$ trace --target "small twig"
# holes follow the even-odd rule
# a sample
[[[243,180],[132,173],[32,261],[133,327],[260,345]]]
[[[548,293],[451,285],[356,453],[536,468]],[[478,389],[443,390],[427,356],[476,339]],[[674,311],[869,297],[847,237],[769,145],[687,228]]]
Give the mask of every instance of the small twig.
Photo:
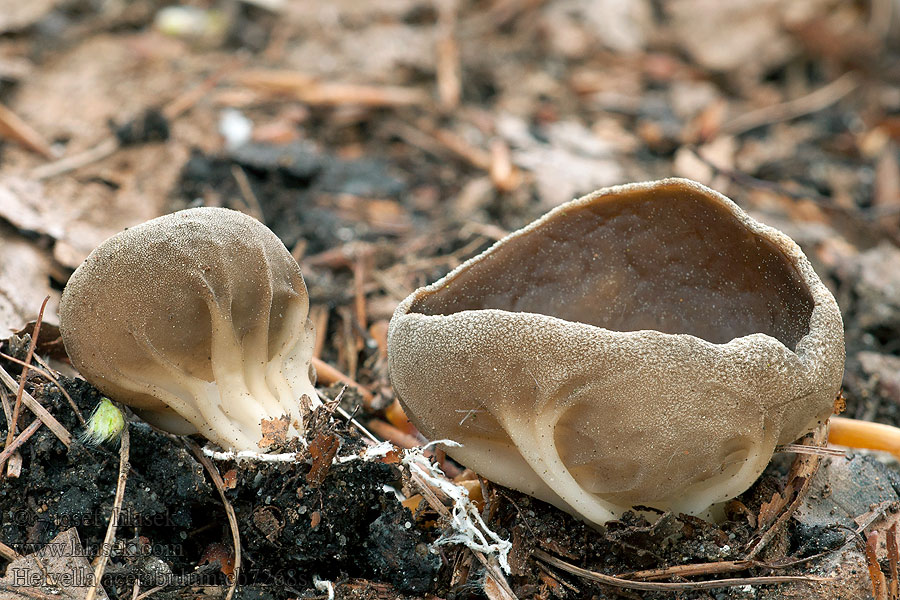
[[[337,342],[339,357],[343,361],[346,366],[347,371],[346,375],[350,381],[355,379],[359,361],[359,350],[362,348],[356,343],[359,329],[356,325],[353,309],[349,306],[340,306],[337,310],[340,317],[341,327],[340,336]],[[371,400],[363,400],[366,407],[371,405]]]
[[[546,565],[541,564],[537,566],[540,568],[542,575],[542,579],[545,577],[550,578],[554,583],[562,586],[576,593],[579,597],[583,596],[581,590],[563,578],[559,578],[556,573],[553,573]]]
[[[661,579],[668,579],[674,577],[687,577],[728,573],[743,571],[752,568],[776,568],[754,560],[732,560],[707,563],[686,564],[663,568],[651,569],[633,572],[621,573],[616,576],[622,579],[643,581]]]
[[[724,561],[678,565],[670,567],[617,574],[622,579],[640,580],[667,579],[673,577],[686,577],[727,573],[743,571],[752,568],[774,570],[783,569],[815,560],[832,553],[836,549],[830,549],[819,553],[799,558],[778,560],[774,563],[768,563],[755,560],[742,560]],[[854,536],[849,536],[841,547],[854,540]]]
[[[353,244],[346,244],[341,246],[329,249],[316,254],[305,257],[303,261],[303,266],[316,267],[324,267],[332,269],[349,268],[352,266]]]
[[[77,405],[53,373],[52,369],[39,355],[35,355],[35,359],[43,368],[42,374],[55,384],[56,386],[69,403],[81,425],[84,426],[86,422],[78,406]]]
[[[375,436],[364,426],[351,415],[338,405],[335,410],[343,417],[355,426],[371,441],[377,445],[382,442]]]
[[[59,600],[59,594],[55,594],[43,593],[37,588],[29,586],[23,586],[15,584],[9,584],[0,582],[0,590],[8,592],[14,595],[19,595],[36,600]]]
[[[368,423],[369,429],[374,433],[384,439],[391,442],[397,446],[406,449],[417,447],[424,444],[415,436],[402,431],[390,424],[378,418],[371,418]]]
[[[0,543],[0,556],[11,562],[20,559],[24,557],[22,555],[12,548],[1,542]]]
[[[875,505],[870,505],[870,510],[854,518],[854,522],[859,526],[853,531],[862,538],[862,533],[873,524],[886,516],[887,512],[896,513],[900,507],[900,502],[896,501],[883,501]]]
[[[386,272],[374,270],[371,275],[373,280],[382,287],[380,288],[385,291],[396,300],[403,300],[414,290]]]
[[[419,119],[416,124],[419,130],[429,135],[446,148],[475,167],[489,173],[494,162],[491,153],[479,147],[474,146],[453,131],[432,126],[430,122],[424,119]]]
[[[379,439],[349,413],[340,406],[340,399],[342,398],[347,386],[345,385],[340,391],[334,400],[330,400],[317,391],[320,400],[326,407],[330,404],[334,404],[334,410],[363,433],[373,444],[377,445],[383,443]]]
[[[710,580],[694,582],[652,582],[634,581],[604,574],[578,567],[540,550],[535,549],[532,555],[546,563],[583,578],[603,584],[622,589],[633,589],[647,591],[679,591],[702,590],[751,585],[769,585],[787,583],[817,583],[833,581],[834,579],[814,576],[772,576]]]
[[[0,356],[12,362],[20,365],[39,374],[52,382],[66,399],[73,409],[81,425],[85,425],[86,421],[72,398],[63,387],[55,376],[50,371],[50,369],[39,356],[35,355],[34,359],[43,365],[45,368],[36,367],[7,354],[0,352]]]
[[[116,490],[112,512],[105,536],[96,561],[93,580],[85,596],[85,600],[93,600],[96,594],[110,556],[113,542],[118,525],[127,481],[130,468],[129,462],[130,454],[130,438],[128,422],[120,434],[119,467]]]
[[[521,174],[513,164],[510,149],[507,143],[499,137],[492,140],[490,148],[492,162],[489,174],[491,181],[497,189],[504,192],[508,192],[517,188],[522,179]]]
[[[61,175],[99,161],[113,154],[120,146],[119,142],[113,135],[106,138],[93,147],[83,152],[63,158],[57,161],[37,167],[30,172],[30,178],[37,180],[42,180]]]
[[[775,452],[780,453],[811,454],[825,456],[846,457],[847,453],[843,450],[832,448],[808,446],[800,444],[783,444],[775,447]]]
[[[878,531],[872,531],[867,535],[864,550],[869,574],[873,589],[873,595],[875,600],[887,600],[887,588],[884,575],[881,570],[876,551],[878,544]]]
[[[211,91],[227,75],[234,72],[238,68],[245,62],[243,58],[235,58],[219,69],[198,85],[179,96],[170,102],[163,108],[162,112],[166,119],[170,121],[175,119],[183,114],[191,108]]]
[[[395,135],[411,146],[423,151],[433,156],[438,159],[443,160],[450,156],[456,155],[459,158],[459,153],[451,150],[437,140],[431,135],[422,131],[417,127],[404,122],[397,122],[392,124],[391,129],[391,133]],[[476,165],[486,171],[490,169],[488,164]],[[468,161],[468,157],[464,157]]]
[[[0,542],[0,556],[1,556],[10,562],[17,560],[21,558],[26,558],[21,554],[20,554],[2,542]]]
[[[0,386],[0,403],[2,403],[2,406],[7,423],[12,423],[12,408],[9,402],[8,393],[5,386]]]
[[[436,73],[438,93],[441,108],[448,112],[454,110],[459,106],[462,86],[461,82],[460,53],[455,33],[458,9],[456,0],[437,0],[436,5],[438,14],[437,33],[437,50]]]
[[[429,104],[428,95],[421,89],[409,87],[366,85],[331,82],[323,82],[312,76],[294,71],[282,70],[252,70],[240,73],[234,77],[234,83],[273,94],[290,96],[299,101],[310,105],[327,106],[355,105],[373,107],[404,106]]]
[[[329,385],[339,382],[352,387],[356,388],[358,392],[366,403],[369,404],[373,401],[374,395],[359,383],[330,365],[318,358],[312,357],[312,363],[316,370],[319,385]]]
[[[493,184],[502,191],[508,191],[517,187],[521,179],[521,173],[504,153],[509,149],[499,145],[489,151],[471,144],[453,131],[436,127],[424,119],[419,119],[414,126],[406,123],[395,123],[392,131],[409,144],[442,159],[450,154],[491,175]]]
[[[900,562],[900,553],[898,553],[897,524],[896,522],[887,530],[886,539],[887,551],[890,571],[889,594],[890,600],[896,600],[900,594],[898,578],[898,562]]]
[[[46,159],[51,160],[55,157],[51,147],[43,137],[32,127],[12,111],[0,103],[0,137],[6,137],[15,141],[26,148],[39,154]]]
[[[226,495],[224,482],[216,467],[196,443],[187,438],[181,438],[183,443],[188,447],[206,469],[218,491],[227,515],[231,530],[235,555],[233,572],[231,576],[230,586],[224,600],[231,600],[234,594],[240,574],[241,566],[241,545],[239,528],[236,514],[232,505]]]
[[[528,16],[536,16],[540,13],[539,9],[549,0],[498,0],[485,7],[487,9],[469,17],[470,22],[466,23],[467,29],[471,29],[475,32],[483,35],[492,32],[500,31],[501,29],[510,25],[518,19]]]
[[[134,600],[143,600],[158,592],[166,588],[170,584],[163,584],[152,588],[142,593],[134,598]]]
[[[308,245],[308,240],[301,238],[294,244],[294,246],[290,249],[290,253],[296,262],[301,263],[305,256]]]
[[[49,571],[42,557],[36,554],[32,554],[30,557],[41,571],[43,575],[47,585],[60,591],[66,591],[59,583],[56,574]]]
[[[803,454],[796,457],[789,471],[788,477],[789,481],[802,477],[802,482],[793,499],[773,523],[751,547],[745,560],[753,560],[782,528],[790,517],[800,505],[808,492],[811,482],[821,463],[822,456],[814,454]],[[823,446],[826,442],[827,429],[825,425],[820,425],[811,435],[811,446]]]
[[[329,312],[327,307],[322,305],[311,305],[309,318],[315,325],[316,338],[314,343],[313,356],[320,359],[325,344],[327,333],[329,317]]]
[[[388,356],[387,349],[389,326],[389,321],[385,319],[381,319],[376,321],[369,326],[369,333],[371,338],[375,343],[378,349],[378,357],[383,361],[387,361]]]
[[[1,471],[6,462],[14,452],[26,442],[40,427],[44,423],[39,419],[35,419],[31,424],[14,439],[12,443],[7,446],[0,454],[0,469]]]
[[[369,271],[370,271],[369,265],[372,255],[372,249],[367,245],[359,245],[355,247],[355,255],[352,267],[354,286],[354,315],[360,329],[365,330],[367,327],[367,312],[365,286]],[[365,342],[361,335],[357,335],[358,339],[358,346],[361,350]]]
[[[804,96],[788,101],[745,113],[726,123],[720,128],[720,133],[726,135],[739,135],[761,126],[789,120],[820,111],[837,102],[857,88],[861,82],[854,72],[848,72],[826,85]]]
[[[8,424],[8,429],[5,444],[7,448],[12,442],[15,434],[22,403],[22,397],[29,372],[26,367],[21,373],[11,420]],[[35,324],[25,362],[26,366],[30,365],[38,339],[44,311],[49,300],[49,295],[43,301]]]
[[[265,222],[263,210],[261,205],[257,197],[253,191],[248,178],[245,172],[240,165],[234,164],[230,170],[238,186],[245,204],[247,206],[249,214],[261,222]]]
[[[22,396],[22,403],[38,417],[56,436],[67,448],[71,446],[71,435],[60,422],[30,394],[25,391]],[[0,381],[11,390],[18,390],[18,384],[12,376],[0,365]]]

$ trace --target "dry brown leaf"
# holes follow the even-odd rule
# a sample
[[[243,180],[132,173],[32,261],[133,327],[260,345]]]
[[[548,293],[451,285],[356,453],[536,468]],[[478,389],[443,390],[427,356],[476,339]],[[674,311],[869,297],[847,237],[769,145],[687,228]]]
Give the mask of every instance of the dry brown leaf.
[[[58,535],[46,545],[35,552],[14,561],[7,566],[5,576],[0,579],[0,600],[21,600],[28,597],[58,596],[74,600],[85,598],[89,587],[94,577],[94,571],[87,559],[87,553],[82,546],[76,528],[71,528]],[[102,586],[98,586],[95,599],[104,600],[108,598]],[[59,596],[61,591],[65,592],[65,596]]]
[[[316,437],[310,444],[309,448],[313,461],[309,472],[306,477],[309,484],[314,487],[321,485],[329,471],[334,457],[339,449],[339,439],[336,435],[319,433]]]
[[[50,275],[53,270],[50,258],[32,243],[19,236],[0,224],[0,255],[3,259],[0,263],[0,339],[7,337],[10,332],[22,328],[27,322],[36,318],[44,298],[50,295],[50,300],[44,314],[44,320],[53,323],[58,322],[57,314],[59,299],[59,292],[50,288]]]
[[[23,183],[16,198],[0,201],[0,205],[16,203],[0,215],[18,227],[37,231],[57,239],[52,252],[62,266],[74,268],[102,241],[121,230],[160,215],[170,208],[171,193],[191,146],[210,148],[210,141],[219,139],[214,124],[209,123],[212,113],[199,113],[172,126],[182,143],[153,143],[120,149],[99,162],[82,167],[71,176],[52,177],[43,182],[41,194],[34,183]],[[141,38],[125,43],[117,36],[95,35],[34,72],[20,83],[10,108],[25,121],[51,139],[66,139],[66,158],[92,148],[109,135],[109,121],[123,122],[173,97],[188,86],[185,82],[202,67],[193,58],[184,56],[183,48],[154,37],[152,46],[140,47]],[[11,145],[4,153],[0,187],[9,187],[8,182],[47,162],[22,149]]]
[[[64,229],[63,225],[64,221],[63,216],[56,204],[48,201],[43,192],[43,188],[40,183],[12,175],[0,176],[0,216],[19,230],[46,235],[56,239],[62,236]]]
[[[264,449],[276,445],[283,444],[287,438],[287,434],[290,424],[290,419],[286,416],[282,416],[276,419],[262,419],[261,424],[262,438],[258,443],[259,447]]]

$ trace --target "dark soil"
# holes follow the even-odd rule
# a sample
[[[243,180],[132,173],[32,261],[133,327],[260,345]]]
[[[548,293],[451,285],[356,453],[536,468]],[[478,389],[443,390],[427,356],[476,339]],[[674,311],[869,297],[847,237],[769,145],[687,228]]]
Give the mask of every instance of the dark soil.
[[[243,566],[238,598],[291,598],[313,587],[313,576],[341,581],[353,578],[384,580],[401,592],[421,593],[433,588],[440,559],[426,550],[434,535],[413,527],[413,517],[384,486],[399,485],[399,470],[388,464],[358,460],[331,467],[319,485],[308,482],[310,466],[305,463],[218,463],[221,473],[235,468],[234,487],[227,492],[240,524]],[[120,542],[102,583],[112,598],[130,598],[135,578],[148,587],[176,577],[190,585],[223,586],[227,581],[218,564],[197,570],[201,557],[215,556],[214,548],[230,545],[231,534],[221,501],[201,466],[185,446],[137,421],[130,426],[130,469],[117,537]],[[88,447],[76,440],[69,451],[44,427],[33,436],[23,453],[23,476],[0,490],[0,535],[6,544],[22,554],[33,553],[67,528],[77,527],[86,552],[93,557],[102,543],[110,517],[119,464],[116,448]],[[81,431],[73,411],[56,389],[31,389],[71,432]],[[83,380],[63,378],[61,382],[84,415],[101,399],[99,393]],[[361,447],[357,432],[339,423],[330,424],[328,434],[340,439],[343,455]],[[177,588],[158,597],[182,597]]]
[[[400,505],[392,488],[403,489],[401,473],[395,464],[357,460],[329,466],[331,460],[293,463],[217,462],[239,521],[243,567],[236,597],[280,600],[315,595],[315,577],[340,583],[341,597],[367,598],[421,597],[425,592],[456,600],[483,598],[484,568],[461,546],[431,547],[440,533],[434,513],[426,508],[415,515]],[[665,514],[651,520],[630,512],[601,531],[546,504],[509,489],[492,487],[486,514],[491,528],[513,542],[510,582],[519,597],[564,598],[631,598],[628,592],[583,580],[563,586],[549,568],[531,557],[536,548],[599,572],[618,573],[676,565],[741,559],[756,532],[752,518],[785,484],[790,456],[778,455],[755,486],[729,505],[727,520],[718,525],[693,517]],[[226,588],[231,536],[224,508],[203,467],[179,441],[136,420],[131,423],[130,470],[116,548],[102,582],[112,598],[129,598],[136,578],[145,590],[161,581],[183,583],[158,593],[160,598],[184,598],[184,585],[222,592]],[[44,427],[24,447],[22,476],[0,489],[0,535],[6,544],[23,554],[37,550],[66,528],[76,526],[87,552],[93,555],[103,539],[110,514],[118,468],[118,454],[113,447],[87,447],[75,440],[69,451]],[[838,475],[824,480],[827,491],[815,493],[824,500],[833,496],[842,508],[861,513],[880,502],[899,499],[900,477],[876,462],[860,456],[853,463],[858,475]],[[785,556],[799,558],[837,551],[849,540],[839,524],[806,519],[791,522],[763,556],[773,561]],[[364,447],[356,429],[322,414],[315,421],[312,445],[340,446],[338,454],[345,457]],[[72,409],[54,386],[41,384],[28,387],[73,433],[81,430]],[[60,381],[85,415],[101,399],[97,391],[83,380],[64,378]],[[743,598],[733,587],[711,592],[682,592],[680,599]],[[845,493],[843,486],[862,477],[886,484]],[[662,600],[671,593],[647,593],[639,597]],[[3,366],[15,373],[15,365],[7,362]],[[6,343],[0,351],[13,352]]]
[[[179,38],[154,30],[153,19],[169,0],[109,2],[62,0],[10,21],[28,2],[7,2],[0,14],[0,101],[69,158],[110,137],[121,145],[114,153],[69,171],[39,178],[33,173],[51,162],[0,129],[0,248],[10,239],[33,245],[35,289],[2,268],[30,255],[0,256],[0,300],[21,292],[20,305],[36,309],[46,293],[55,297],[86,252],[111,233],[158,214],[194,205],[227,206],[256,215],[275,231],[301,263],[313,307],[325,321],[321,359],[342,369],[376,396],[372,403],[348,388],[341,406],[365,423],[388,421],[385,409],[394,399],[380,337],[398,301],[560,202],[605,185],[680,175],[707,183],[799,242],[843,309],[848,357],[844,384],[848,416],[900,425],[900,83],[897,26],[871,18],[886,2],[831,3],[800,24],[766,23],[768,9],[753,13],[753,27],[729,12],[732,3],[709,3],[685,26],[674,8],[692,2],[482,1],[313,2],[274,14],[252,2],[192,2],[199,7],[227,5],[229,25],[218,40]],[[758,483],[729,505],[721,525],[679,515],[629,514],[601,530],[523,494],[486,483],[485,520],[501,537],[512,540],[510,586],[519,598],[696,600],[866,598],[872,590],[860,551],[857,519],[872,511],[895,521],[900,500],[897,468],[864,456],[825,458],[799,508],[757,558],[775,566],[665,581],[772,575],[823,575],[860,583],[841,596],[806,585],[740,587],[653,593],[611,588],[561,571],[534,558],[537,549],[587,569],[620,575],[644,569],[743,559],[758,535],[757,517],[789,487],[788,471],[795,454],[778,453]],[[487,598],[485,569],[470,550],[457,545],[434,545],[447,527],[429,507],[409,512],[391,489],[415,494],[396,462],[357,460],[335,465],[305,455],[296,464],[216,461],[237,515],[242,546],[238,599],[326,598],[320,579],[335,582],[337,598],[479,600]],[[177,583],[151,597],[166,599],[222,597],[234,545],[224,505],[209,475],[184,443],[130,418],[130,470],[115,547],[102,584],[114,600],[132,598],[135,579],[143,592],[161,580]],[[105,536],[120,466],[116,447],[63,446],[44,426],[21,448],[21,476],[0,481],[0,542],[27,555],[73,525],[92,559]],[[415,103],[315,102],[297,90],[273,91],[238,77],[255,71],[304,76],[320,82],[420,91],[426,100]],[[693,34],[710,19],[751,37],[761,30],[767,49],[737,65],[719,66],[709,52],[713,37]],[[750,129],[728,130],[733,119],[819,93],[847,73],[857,77],[857,87],[786,120],[775,110]],[[358,428],[322,417],[311,438],[347,457],[363,447]],[[53,385],[34,375],[26,388],[75,436],[82,430],[72,408]],[[647,6],[646,34],[620,44],[598,26],[623,17],[605,6]],[[225,108],[238,110],[254,123],[254,140],[228,148],[218,129]],[[61,377],[62,384],[86,417],[101,397],[81,379]],[[461,93],[446,107],[439,61],[455,59]],[[10,178],[44,185],[29,204],[4,197]],[[38,354],[65,361],[58,335],[43,329]],[[0,351],[24,360],[28,340],[14,336],[0,344]],[[165,109],[209,83],[208,89],[175,116]],[[17,378],[22,367],[0,357],[0,365]],[[513,168],[519,178],[497,175],[496,166]]]

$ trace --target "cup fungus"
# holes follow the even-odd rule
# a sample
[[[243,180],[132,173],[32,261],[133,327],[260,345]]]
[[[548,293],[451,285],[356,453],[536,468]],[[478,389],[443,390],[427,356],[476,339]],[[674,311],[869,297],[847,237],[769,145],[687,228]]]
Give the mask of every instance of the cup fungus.
[[[747,489],[767,465],[777,444],[793,441],[829,417],[842,377],[844,354],[842,319],[835,301],[797,245],[785,235],[754,220],[723,195],[686,179],[666,180],[607,188],[563,205],[501,241],[435,283],[415,291],[398,306],[389,327],[389,361],[393,385],[414,424],[431,439],[448,438],[464,444],[447,452],[492,481],[526,492],[594,523],[604,523],[635,505],[699,514]]]
[[[178,211],[115,234],[94,250],[72,275],[63,293],[60,308],[60,331],[73,365],[102,392],[134,408],[141,417],[160,428],[179,434],[199,432],[222,447],[258,451],[262,420],[288,415],[295,430],[301,432],[305,409],[299,401],[304,394],[316,405],[315,373],[311,365],[314,329],[308,318],[308,293],[299,267],[277,236],[257,220],[236,211],[207,207]]]

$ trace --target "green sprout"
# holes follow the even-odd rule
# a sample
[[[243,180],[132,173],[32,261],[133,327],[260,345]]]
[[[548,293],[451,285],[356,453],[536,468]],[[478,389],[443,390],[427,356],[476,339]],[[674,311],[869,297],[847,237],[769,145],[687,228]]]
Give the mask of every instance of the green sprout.
[[[109,398],[103,397],[95,408],[88,421],[85,428],[80,437],[81,442],[90,445],[97,446],[117,438],[125,426],[125,422],[122,412],[113,404]]]

